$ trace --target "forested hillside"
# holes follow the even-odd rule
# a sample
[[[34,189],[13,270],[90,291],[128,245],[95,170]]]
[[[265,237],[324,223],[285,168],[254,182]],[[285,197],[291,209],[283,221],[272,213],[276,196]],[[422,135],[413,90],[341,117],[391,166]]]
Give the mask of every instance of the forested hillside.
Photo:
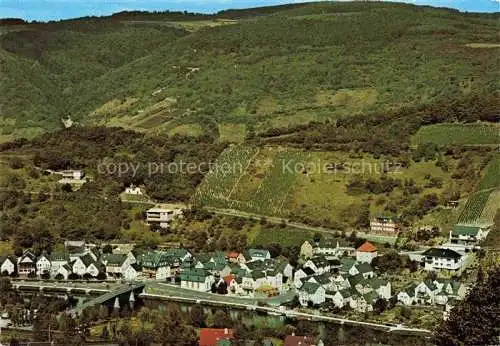
[[[62,127],[61,119],[69,116],[79,124],[117,126],[141,131],[195,135],[207,134],[214,138],[238,142],[273,128],[281,130],[314,121],[323,122],[363,114],[394,114],[400,111],[477,97],[494,103],[498,86],[497,15],[465,14],[450,10],[391,3],[312,3],[243,10],[224,11],[215,15],[200,15],[185,13],[165,13],[126,12],[103,18],[87,18],[41,24],[7,20],[0,23],[0,139],[4,141],[18,137],[31,137],[41,132]]]

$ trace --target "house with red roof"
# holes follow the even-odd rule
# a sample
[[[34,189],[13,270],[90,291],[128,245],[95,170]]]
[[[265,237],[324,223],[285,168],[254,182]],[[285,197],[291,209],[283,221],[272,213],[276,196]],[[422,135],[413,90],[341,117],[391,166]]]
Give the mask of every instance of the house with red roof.
[[[203,328],[200,330],[199,345],[202,346],[215,346],[219,345],[221,341],[234,339],[234,333],[233,329],[223,328],[224,329],[208,328]]]
[[[365,241],[361,246],[357,248],[356,253],[356,260],[361,263],[370,263],[372,262],[373,258],[377,257],[377,250],[375,246],[371,243],[367,241]]]

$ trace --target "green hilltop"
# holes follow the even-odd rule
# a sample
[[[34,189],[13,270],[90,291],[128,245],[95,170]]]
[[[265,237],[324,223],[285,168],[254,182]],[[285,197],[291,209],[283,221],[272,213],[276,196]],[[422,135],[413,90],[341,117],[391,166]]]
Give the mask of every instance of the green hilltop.
[[[211,15],[170,12],[123,12],[107,17],[91,17],[47,23],[28,23],[12,20],[0,21],[0,142],[62,128],[62,119],[70,116],[73,121],[85,125],[117,126],[150,133],[163,134],[209,135],[214,138],[236,142],[273,128],[280,129],[371,113],[383,113],[477,96],[493,100],[498,90],[497,14],[465,14],[453,10],[392,3],[331,3],[321,2],[239,10],[230,10]]]

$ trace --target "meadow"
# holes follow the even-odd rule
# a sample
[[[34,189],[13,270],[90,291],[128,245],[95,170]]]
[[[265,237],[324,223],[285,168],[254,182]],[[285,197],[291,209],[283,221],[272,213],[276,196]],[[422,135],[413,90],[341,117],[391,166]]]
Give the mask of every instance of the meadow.
[[[439,145],[491,145],[500,144],[500,126],[493,124],[484,123],[462,124],[448,124],[444,123],[440,124],[430,125],[421,127],[417,133],[412,137],[412,144],[417,145],[427,143],[433,143]]]

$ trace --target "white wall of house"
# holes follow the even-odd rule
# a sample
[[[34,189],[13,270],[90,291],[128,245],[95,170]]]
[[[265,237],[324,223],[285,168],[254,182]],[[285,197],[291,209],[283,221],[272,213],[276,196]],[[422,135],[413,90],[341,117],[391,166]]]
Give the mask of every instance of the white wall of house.
[[[56,275],[61,274],[63,276],[64,280],[67,280],[69,276],[70,272],[65,268],[61,266],[56,273]]]
[[[51,275],[56,275],[60,267],[61,267],[64,265],[68,264],[68,261],[64,260],[60,261],[51,261],[51,268],[50,266]]]
[[[384,287],[384,285],[382,285],[375,291],[379,294],[379,296],[387,300],[389,300],[391,297],[391,284],[392,283],[388,282],[387,283]]]
[[[133,266],[129,265],[123,272],[123,277],[125,280],[130,281],[136,280],[139,275],[139,273],[135,270]]]
[[[0,273],[7,272],[10,276],[15,270],[15,265],[11,260],[7,258],[1,265],[0,268]]]
[[[294,284],[296,288],[300,288],[302,285],[301,279],[308,276],[306,274],[302,269],[299,269],[299,270],[295,272],[294,279]]]
[[[73,273],[82,276],[87,272],[87,268],[80,258],[77,258],[73,264],[72,269]]]
[[[438,257],[432,257],[430,262],[427,257],[424,261],[425,264],[424,267],[425,270],[439,270],[443,269],[450,270],[460,270],[463,265],[465,261],[467,255],[463,255],[461,258],[455,261],[454,259]]]
[[[92,263],[87,267],[86,272],[86,273],[90,274],[92,277],[96,277],[99,273],[99,269],[95,266],[96,265]]]
[[[43,255],[39,257],[36,263],[36,274],[39,275],[40,275],[45,272],[49,272],[50,274],[51,267],[51,263],[49,259],[45,256],[44,257]]]
[[[356,260],[361,263],[371,263],[373,259],[373,258],[377,257],[377,252],[368,252],[356,251]]]
[[[156,272],[155,279],[158,280],[165,280],[170,277],[171,273],[169,265],[164,267],[159,267]]]

